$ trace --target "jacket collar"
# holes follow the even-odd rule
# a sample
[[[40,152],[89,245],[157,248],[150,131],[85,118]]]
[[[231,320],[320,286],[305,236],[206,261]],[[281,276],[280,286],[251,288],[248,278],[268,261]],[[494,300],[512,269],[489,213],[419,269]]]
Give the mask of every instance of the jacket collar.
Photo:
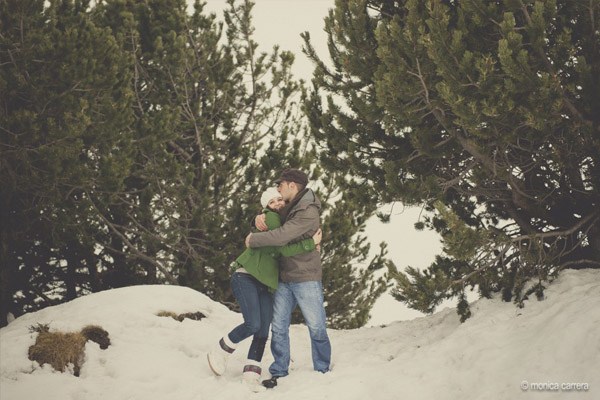
[[[279,212],[281,216],[283,221],[285,221],[290,212],[300,201],[308,192],[309,190],[310,189],[306,188],[301,191],[285,206]]]

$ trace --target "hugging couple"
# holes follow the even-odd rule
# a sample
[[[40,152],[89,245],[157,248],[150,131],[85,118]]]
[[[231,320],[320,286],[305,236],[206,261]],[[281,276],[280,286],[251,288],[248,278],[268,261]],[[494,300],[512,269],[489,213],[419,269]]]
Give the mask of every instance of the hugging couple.
[[[289,330],[293,310],[299,305],[310,334],[313,365],[314,370],[325,374],[330,368],[331,346],[326,329],[326,316],[323,302],[322,269],[319,250],[321,235],[319,215],[321,204],[313,191],[307,187],[308,177],[303,171],[296,169],[285,169],[276,181],[277,187],[268,188],[261,196],[262,213],[255,218],[255,225],[259,232],[251,233],[246,237],[246,249],[232,264],[231,288],[242,312],[244,322],[222,337],[217,345],[208,354],[208,362],[211,369],[218,376],[225,372],[228,358],[243,339],[253,336],[241,379],[255,392],[275,387],[278,379],[287,375],[290,362],[290,349]],[[272,378],[261,381],[261,363],[271,323],[272,325],[271,350],[274,360],[269,369]]]

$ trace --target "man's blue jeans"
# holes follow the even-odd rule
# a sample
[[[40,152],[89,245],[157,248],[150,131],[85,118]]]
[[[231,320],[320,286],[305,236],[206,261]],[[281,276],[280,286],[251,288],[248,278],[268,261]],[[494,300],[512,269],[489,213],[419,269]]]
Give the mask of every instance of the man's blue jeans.
[[[331,351],[331,346],[326,329],[326,316],[323,301],[323,289],[321,281],[309,281],[307,282],[291,283],[280,282],[274,296],[274,302],[272,328],[271,349],[274,359],[269,369],[272,376],[278,377],[287,376],[290,360],[290,350],[289,329],[291,322],[291,315],[296,306],[300,307],[310,334],[313,365],[315,371],[326,372],[330,369]]]
[[[267,340],[273,313],[273,297],[268,287],[257,280],[252,275],[245,273],[235,272],[231,279],[231,285],[233,293],[240,306],[244,320],[243,324],[236,327],[229,333],[229,339],[234,343],[238,343],[247,338],[253,335],[253,339],[249,349],[248,358],[260,362],[264,353],[265,345]]]

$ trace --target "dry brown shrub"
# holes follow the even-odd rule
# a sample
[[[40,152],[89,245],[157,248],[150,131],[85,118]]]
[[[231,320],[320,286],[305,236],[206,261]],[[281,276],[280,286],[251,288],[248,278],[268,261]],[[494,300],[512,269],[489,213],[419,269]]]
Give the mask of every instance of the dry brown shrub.
[[[101,349],[106,349],[110,344],[110,340],[107,332],[99,326],[93,325],[85,326],[79,333],[50,332],[48,324],[39,324],[30,328],[30,332],[39,332],[34,345],[29,347],[28,356],[31,361],[37,361],[40,365],[49,364],[57,371],[65,372],[70,363],[73,365],[73,372],[75,376],[79,376],[80,370],[84,360],[84,351],[87,340],[91,340],[99,344]]]
[[[186,313],[180,314],[178,320],[181,321],[186,318],[198,321],[206,317],[203,313],[199,312],[192,313],[190,312],[191,313]]]
[[[80,369],[83,362],[85,344],[87,340],[81,333],[72,333],[52,332],[40,331],[37,337],[35,344],[29,348],[29,359],[33,361],[37,361],[40,365],[49,364],[58,371],[64,372],[69,364],[73,364],[73,371],[75,376],[79,376]]]
[[[181,322],[186,318],[198,321],[206,317],[202,312],[198,312],[192,313],[193,312],[179,314],[169,311],[161,311],[156,314],[156,315],[162,317],[170,317],[180,322]]]
[[[110,346],[111,342],[110,341],[108,332],[99,326],[95,325],[89,325],[84,327],[81,331],[81,333],[87,340],[91,340],[99,345],[102,350],[106,349]]]
[[[161,311],[156,314],[156,315],[160,317],[170,317],[176,320],[178,320],[178,316],[176,313],[169,311]]]

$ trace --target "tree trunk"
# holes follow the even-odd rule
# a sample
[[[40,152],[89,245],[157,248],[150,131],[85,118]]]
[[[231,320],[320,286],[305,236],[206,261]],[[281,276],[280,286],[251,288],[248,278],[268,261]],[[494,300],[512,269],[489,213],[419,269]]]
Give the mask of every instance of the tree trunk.
[[[69,301],[75,299],[77,295],[76,292],[76,269],[79,262],[77,255],[76,244],[72,243],[67,249],[68,252],[66,256],[67,260],[66,273],[64,282],[66,287],[66,301]]]
[[[3,227],[0,238],[1,242],[0,257],[0,327],[5,327],[8,323],[7,317],[10,312],[15,312],[12,310],[13,298],[13,292],[12,283],[13,281],[11,272],[12,264],[9,260],[7,237],[8,235]]]

